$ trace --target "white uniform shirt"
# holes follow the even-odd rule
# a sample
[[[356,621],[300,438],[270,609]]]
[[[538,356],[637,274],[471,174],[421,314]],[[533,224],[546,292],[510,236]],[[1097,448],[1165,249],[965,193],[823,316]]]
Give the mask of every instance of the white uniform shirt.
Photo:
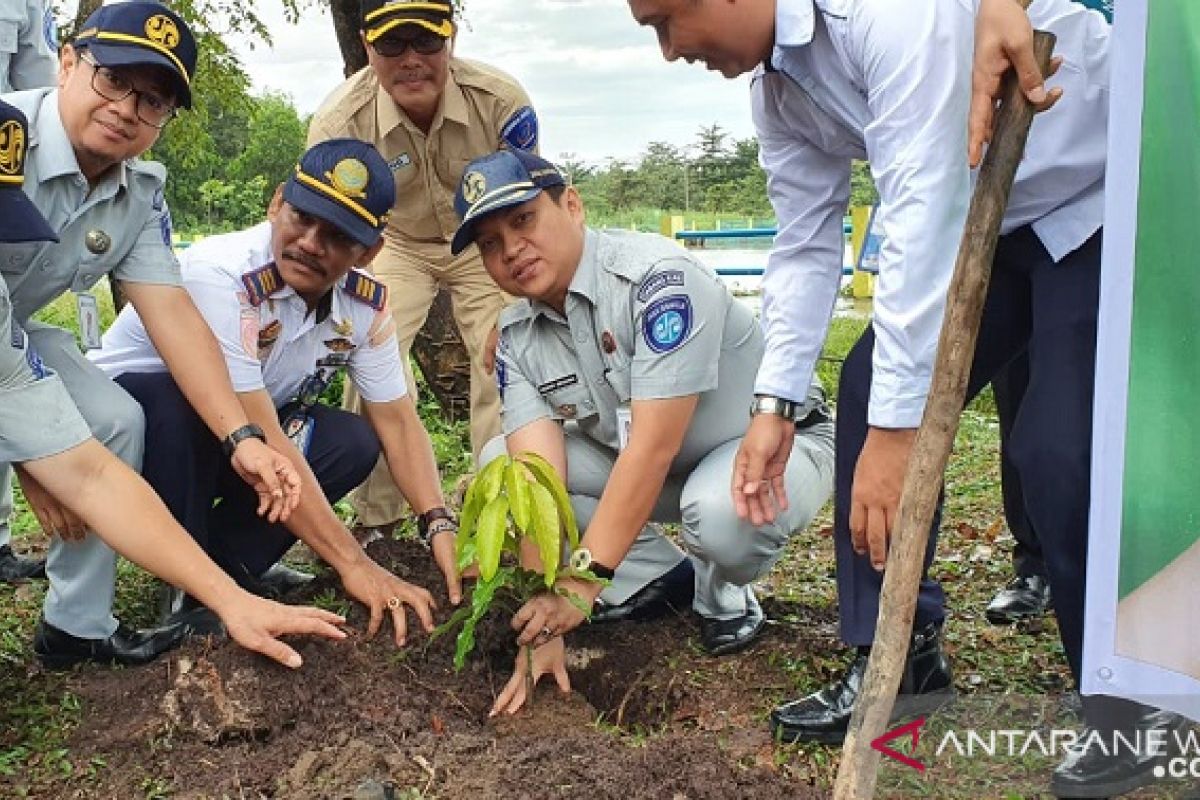
[[[319,367],[330,369],[345,366],[353,384],[367,402],[388,402],[404,396],[407,391],[391,316],[385,302],[378,309],[345,288],[353,272],[337,284],[317,310],[309,313],[306,301],[282,281],[259,304],[254,304],[242,277],[272,265],[270,222],[243,231],[204,239],[186,250],[180,259],[184,285],[220,344],[236,392],[250,392],[265,388],[278,408],[294,398],[304,379]],[[89,358],[111,376],[129,372],[166,371],[133,306],[126,306],[103,337],[101,350],[89,352]]]
[[[57,27],[50,6],[42,0],[0,0],[0,93],[16,90],[24,90],[53,86],[57,75]]]
[[[842,216],[848,203],[850,159],[869,159],[882,204],[876,219],[884,240],[872,319],[876,335],[868,422],[879,427],[917,427],[923,412],[948,288],[969,200],[970,178],[965,154],[976,0],[778,0],[772,71],[758,70],[752,84],[752,106],[770,193],[780,226],[763,280],[763,318],[767,348],[755,391],[802,401],[824,341],[839,284],[842,261]],[[1050,111],[1036,116],[1001,232],[1030,224],[1055,261],[1077,248],[1101,227],[1106,136],[1108,24],[1101,15],[1068,0],[1035,0],[1028,12],[1035,27],[1056,32],[1063,65],[1047,85],[1064,87],[1064,98]]]

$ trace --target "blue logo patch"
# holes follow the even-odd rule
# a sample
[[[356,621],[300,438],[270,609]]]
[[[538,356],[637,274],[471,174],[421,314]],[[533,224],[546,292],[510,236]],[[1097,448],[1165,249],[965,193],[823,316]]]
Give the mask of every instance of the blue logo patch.
[[[58,45],[57,24],[51,9],[47,8],[45,11],[43,21],[43,32],[48,49],[53,52],[58,52]]]
[[[512,148],[530,151],[537,145],[538,133],[538,123],[537,116],[533,108],[529,106],[525,106],[513,114],[501,130],[501,139]]]
[[[643,317],[643,333],[646,343],[654,352],[661,353],[671,351],[684,342],[690,332],[692,321],[692,309],[689,296],[684,295],[673,295],[659,299],[648,306]]]
[[[684,286],[684,273],[679,270],[664,270],[648,277],[642,284],[637,295],[638,301],[644,301],[668,286]]]

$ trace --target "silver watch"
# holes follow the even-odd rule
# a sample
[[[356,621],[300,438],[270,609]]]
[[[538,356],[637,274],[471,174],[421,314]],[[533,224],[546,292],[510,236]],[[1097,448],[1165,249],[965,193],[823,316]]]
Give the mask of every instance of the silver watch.
[[[773,414],[789,421],[795,422],[799,405],[792,401],[783,398],[767,395],[755,395],[750,408],[751,417],[763,414]]]

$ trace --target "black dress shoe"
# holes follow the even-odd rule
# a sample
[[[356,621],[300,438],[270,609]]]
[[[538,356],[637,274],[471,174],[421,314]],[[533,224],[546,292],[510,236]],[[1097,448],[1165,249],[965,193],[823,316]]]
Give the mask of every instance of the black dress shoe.
[[[179,625],[142,630],[135,630],[122,625],[108,638],[95,640],[76,637],[49,624],[44,619],[39,621],[34,638],[34,654],[49,669],[65,669],[83,662],[110,664],[136,665],[148,663],[164,652],[179,646],[187,633]]]
[[[599,600],[594,605],[589,621],[595,624],[623,621],[646,621],[656,619],[671,613],[682,613],[691,607],[695,585],[694,570],[690,558],[686,558],[670,570],[647,584],[620,605],[608,605]]]
[[[1051,603],[1051,590],[1046,577],[1038,575],[1018,575],[1001,590],[996,595],[986,608],[985,615],[989,622],[995,625],[1011,625],[1020,621],[1044,615],[1049,610]]]
[[[750,595],[747,600],[747,607],[745,613],[732,619],[715,619],[701,616],[700,623],[700,635],[702,648],[711,655],[718,656],[734,653],[744,649],[754,641],[763,629],[766,621],[762,608],[754,596]]]
[[[810,741],[837,744],[844,740],[854,705],[860,693],[870,652],[869,648],[859,648],[846,673],[837,681],[803,698],[780,706],[772,711],[770,721],[773,737],[782,742]],[[939,624],[932,624],[913,635],[897,699],[891,717],[893,721],[917,715],[930,713],[953,699],[954,691],[950,664],[941,647]]]
[[[224,639],[226,632],[223,624],[215,612],[190,595],[177,588],[168,586],[165,606],[161,622],[164,627],[180,626],[184,628],[184,636],[211,636]]]
[[[309,573],[294,569],[280,561],[276,563],[255,579],[255,585],[249,590],[256,594],[272,599],[279,599],[303,587],[312,581],[315,576]]]
[[[19,556],[7,544],[0,547],[0,582],[11,582],[35,578],[46,578],[45,561],[40,559],[31,559]]]
[[[1113,733],[1101,732],[1089,726],[1084,728],[1077,741],[1081,746],[1069,748],[1065,758],[1054,771],[1051,781],[1051,791],[1057,798],[1098,798],[1115,797],[1135,790],[1156,780],[1155,768],[1164,764],[1178,749],[1171,732],[1186,729],[1187,722],[1171,712],[1149,709],[1133,726],[1144,734],[1139,737],[1133,730],[1123,731],[1125,742],[1149,741],[1144,732],[1155,730],[1165,731],[1166,751],[1146,746],[1134,748],[1126,747]],[[1093,746],[1082,746],[1092,741]]]

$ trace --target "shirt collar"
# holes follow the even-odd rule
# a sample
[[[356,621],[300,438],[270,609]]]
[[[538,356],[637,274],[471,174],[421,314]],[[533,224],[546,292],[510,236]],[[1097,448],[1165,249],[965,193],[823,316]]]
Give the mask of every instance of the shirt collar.
[[[771,56],[770,65],[777,67],[783,50],[787,48],[801,47],[810,43],[814,35],[815,15],[814,0],[778,0],[776,8],[775,41]]]

